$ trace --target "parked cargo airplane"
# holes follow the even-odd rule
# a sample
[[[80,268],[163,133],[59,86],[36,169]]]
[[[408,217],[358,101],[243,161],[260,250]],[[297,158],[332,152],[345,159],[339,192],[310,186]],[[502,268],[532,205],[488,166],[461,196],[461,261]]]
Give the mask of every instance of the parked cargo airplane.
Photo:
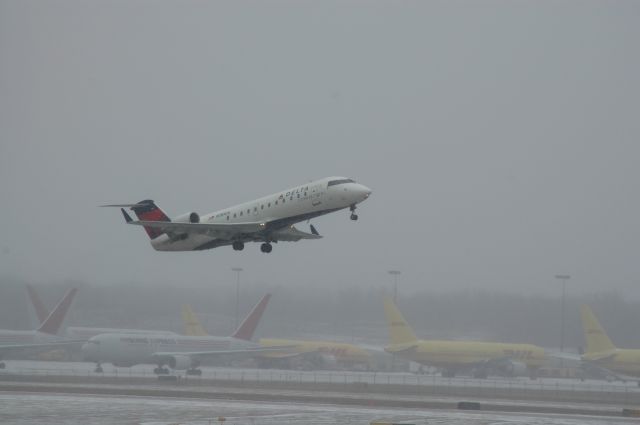
[[[74,341],[65,339],[57,335],[63,321],[77,291],[78,290],[74,288],[69,290],[54,309],[36,330],[26,331],[4,330],[0,330],[0,359],[5,354],[12,351],[40,351],[47,350],[71,344],[80,344],[82,341]],[[5,367],[4,362],[0,362],[0,369]]]
[[[271,296],[267,293],[244,320],[232,336],[228,337],[208,336],[174,336],[160,335],[151,332],[146,334],[112,333],[96,335],[81,347],[86,361],[97,362],[96,372],[102,372],[101,363],[111,363],[116,366],[128,367],[138,364],[155,364],[159,366],[153,371],[157,374],[168,374],[169,370],[163,366],[167,365],[173,370],[186,370],[188,374],[200,375],[202,371],[198,368],[203,358],[226,356],[251,356],[267,349],[251,341],[255,330]]]
[[[278,339],[271,339],[261,338],[258,343],[265,348],[282,347],[287,347],[261,353],[255,357],[260,364],[266,367],[271,367],[284,364],[288,366],[292,363],[302,361],[315,367],[324,368],[331,368],[339,366],[363,366],[367,368],[371,367],[373,362],[372,355],[365,349],[353,344],[329,341]],[[189,305],[183,305],[183,317],[186,335],[201,336],[209,335]]]
[[[532,380],[537,377],[537,370],[543,363],[545,359],[545,352],[543,348],[529,344],[500,343],[492,342],[467,341],[427,340],[418,340],[416,336],[392,300],[387,298],[384,302],[384,308],[389,328],[391,344],[385,347],[385,351],[418,363],[443,369],[443,376],[452,377],[459,371],[472,370],[476,378],[485,378],[490,371],[512,372],[520,365],[525,366]]]
[[[146,200],[133,204],[104,205],[108,207],[120,207],[126,223],[143,226],[151,240],[152,247],[159,251],[184,251],[203,250],[228,245],[239,251],[243,249],[246,242],[262,242],[261,251],[267,253],[272,251],[272,244],[281,241],[298,241],[302,239],[317,239],[321,237],[311,224],[309,233],[295,229],[294,224],[346,208],[350,208],[352,221],[359,219],[355,213],[356,205],[367,199],[371,193],[370,189],[350,179],[342,177],[331,177],[318,180],[238,205],[201,216],[195,212],[187,213],[171,219],[151,200]],[[135,222],[124,209],[128,207],[135,213],[139,220]]]
[[[640,377],[640,349],[625,349],[617,348],[609,338],[590,307],[586,305],[581,305],[581,318],[587,347],[586,352],[582,355],[582,359],[586,366],[587,371],[590,367],[599,369],[603,372],[612,372],[611,374],[623,380],[629,376],[636,377]],[[624,375],[623,377],[615,375],[616,373]]]

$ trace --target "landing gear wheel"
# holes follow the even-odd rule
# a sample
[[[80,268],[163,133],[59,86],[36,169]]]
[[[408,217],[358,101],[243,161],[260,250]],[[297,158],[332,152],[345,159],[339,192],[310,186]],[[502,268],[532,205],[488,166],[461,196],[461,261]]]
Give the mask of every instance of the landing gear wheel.
[[[244,243],[241,241],[234,241],[232,245],[233,249],[237,251],[240,251],[244,249]]]
[[[202,375],[202,370],[193,368],[194,369],[188,369],[186,372],[187,375],[191,375],[200,376]]]
[[[5,369],[6,365],[4,362],[0,362],[0,369]]]
[[[260,248],[263,253],[270,253],[272,250],[273,249],[271,244],[269,243],[263,243]]]
[[[168,375],[169,373],[169,368],[157,367],[155,368],[154,369],[154,373],[158,375]]]
[[[350,214],[350,219],[354,221],[358,220],[358,216],[359,215],[355,214],[356,206],[355,204],[350,206],[351,216]]]
[[[94,370],[95,373],[103,373],[103,369],[101,365],[99,363]]]

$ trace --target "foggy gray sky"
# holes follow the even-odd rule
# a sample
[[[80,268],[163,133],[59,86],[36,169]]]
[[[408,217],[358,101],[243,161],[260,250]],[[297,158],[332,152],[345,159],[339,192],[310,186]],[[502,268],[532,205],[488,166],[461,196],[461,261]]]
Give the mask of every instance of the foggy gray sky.
[[[38,283],[74,279],[99,283],[158,282],[180,285],[227,285],[236,281],[230,267],[241,265],[245,282],[306,286],[389,285],[388,268],[400,268],[402,289],[489,288],[525,292],[557,293],[556,272],[572,274],[571,291],[578,293],[614,289],[640,296],[639,166],[640,150],[640,50],[640,3],[631,1],[497,2],[222,1],[1,1],[0,13],[0,273]],[[328,175],[347,175],[372,188],[374,195],[359,208],[360,222],[351,222],[346,211],[312,220],[325,239],[275,245],[273,254],[263,255],[255,243],[236,253],[229,247],[190,253],[153,252],[142,229],[125,226],[118,210],[97,208],[100,204],[154,199],[170,216],[190,211],[206,213]]]

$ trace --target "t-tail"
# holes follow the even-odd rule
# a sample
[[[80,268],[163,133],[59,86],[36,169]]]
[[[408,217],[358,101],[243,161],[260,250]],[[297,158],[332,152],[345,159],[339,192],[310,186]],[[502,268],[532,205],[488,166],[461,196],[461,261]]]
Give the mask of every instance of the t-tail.
[[[207,336],[209,335],[203,327],[197,317],[195,313],[189,305],[183,305],[182,313],[185,330],[185,335],[192,336]]]
[[[144,200],[134,204],[119,204],[103,205],[103,207],[120,207],[122,213],[127,223],[129,223],[133,221],[129,214],[125,210],[124,208],[130,208],[136,215],[140,221],[170,222],[171,220],[164,212],[164,211],[157,206],[153,200]],[[155,227],[143,226],[150,239],[152,240],[165,233],[160,229]]]
[[[58,334],[58,333],[77,291],[76,287],[69,290],[58,304],[52,311],[36,331],[54,335]]]
[[[616,348],[605,332],[591,309],[588,305],[581,305],[581,319],[586,342],[587,344],[586,355],[590,355],[598,353],[605,353],[615,351]]]
[[[34,309],[38,320],[38,324],[42,324],[46,319],[49,315],[50,312],[47,309],[34,288],[30,284],[26,284],[26,286],[29,298]]]
[[[169,217],[155,204],[153,200],[143,200],[130,207],[131,209],[136,215],[140,221],[163,221],[167,222],[171,221]],[[154,239],[163,234],[162,230],[156,228],[144,226],[144,228],[151,240]]]
[[[392,345],[411,343],[417,341],[417,338],[413,331],[397,308],[392,299],[387,297],[384,301],[384,308],[386,319],[388,324],[390,340]]]
[[[258,303],[249,314],[243,321],[235,332],[232,337],[245,340],[251,340],[269,301],[271,294],[266,294]]]

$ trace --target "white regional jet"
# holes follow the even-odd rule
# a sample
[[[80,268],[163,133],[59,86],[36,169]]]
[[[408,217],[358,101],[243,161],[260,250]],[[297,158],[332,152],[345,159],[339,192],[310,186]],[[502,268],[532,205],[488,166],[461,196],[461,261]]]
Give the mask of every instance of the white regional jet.
[[[173,370],[186,370],[186,374],[201,375],[201,370],[197,368],[203,358],[213,358],[223,356],[251,356],[261,352],[280,350],[287,347],[282,346],[277,348],[265,348],[251,340],[271,295],[266,294],[243,321],[233,335],[228,337],[210,336],[203,336],[161,335],[151,332],[146,334],[116,333],[107,333],[94,336],[81,347],[86,361],[97,362],[96,372],[102,372],[101,363],[111,363],[115,366],[128,367],[138,364],[156,364],[159,366],[153,371],[157,374],[168,374],[169,370],[163,366],[167,365]]]
[[[359,219],[355,213],[356,205],[370,197],[371,190],[349,178],[339,177],[329,177],[318,180],[238,205],[201,216],[195,212],[187,213],[171,219],[151,200],[145,200],[134,204],[104,205],[108,207],[120,207],[127,223],[143,226],[151,240],[151,244],[156,251],[182,251],[203,250],[231,244],[233,249],[239,251],[243,249],[246,242],[262,242],[261,251],[267,253],[272,251],[272,244],[281,241],[298,241],[302,239],[317,239],[321,237],[312,224],[308,233],[296,229],[293,224],[346,208],[350,208],[352,221]],[[135,222],[122,207],[128,207],[135,213],[139,220]]]

